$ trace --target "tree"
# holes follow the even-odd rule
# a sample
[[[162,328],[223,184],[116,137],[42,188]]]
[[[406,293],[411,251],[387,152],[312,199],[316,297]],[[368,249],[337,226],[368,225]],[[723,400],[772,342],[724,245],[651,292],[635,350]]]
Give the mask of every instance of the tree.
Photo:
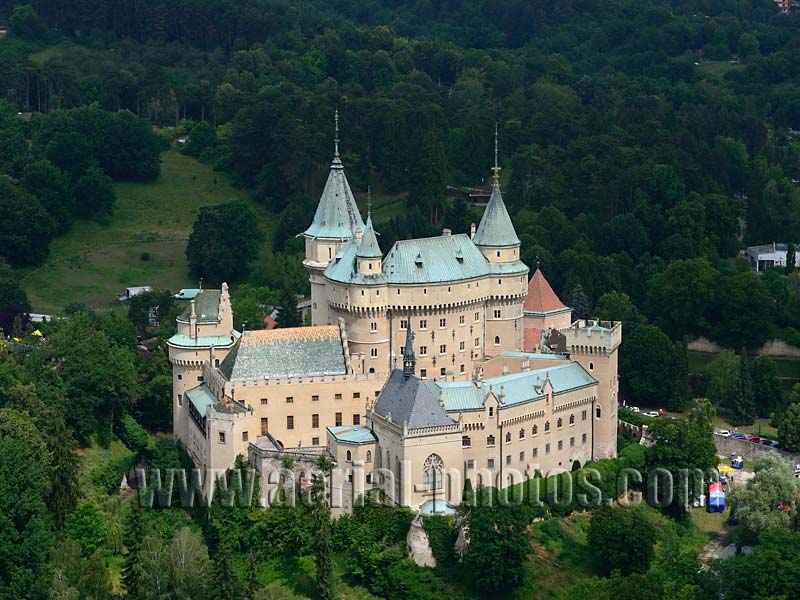
[[[257,217],[251,208],[243,202],[237,201],[232,203],[201,207],[189,238],[186,251],[190,272],[194,276],[216,284],[237,279],[244,275],[248,267],[249,262],[255,258],[260,247],[262,237],[257,225]]]
[[[672,361],[670,367],[670,373],[673,382],[671,392],[667,401],[667,405],[670,410],[675,410],[679,411],[683,409],[688,401],[691,391],[688,372],[688,344],[686,338],[676,342],[673,346],[673,350]]]
[[[579,282],[573,289],[571,300],[571,305],[574,319],[587,319],[590,317],[589,310],[589,300],[582,285]]]
[[[37,264],[47,256],[50,242],[57,227],[56,223],[43,207],[37,198],[16,184],[8,176],[0,175],[0,213],[4,217],[0,221],[0,257],[14,267]]]
[[[739,363],[740,359],[732,350],[722,350],[708,366],[707,370],[709,375],[708,386],[708,394],[710,399],[715,405],[726,408],[732,406],[738,389],[737,380],[740,368]]]
[[[700,432],[704,432],[709,436],[713,435],[716,412],[710,401],[706,398],[695,398],[692,403],[687,418],[690,423]]]
[[[46,37],[48,30],[46,25],[39,17],[33,7],[29,4],[14,6],[9,21],[9,26],[11,33],[21,38],[29,40],[39,40]]]
[[[102,219],[111,215],[116,198],[111,179],[99,166],[90,166],[83,175],[78,178],[74,185],[73,191],[77,213],[80,217],[91,219]]]
[[[755,539],[770,529],[788,529],[793,521],[794,503],[800,484],[793,474],[792,466],[776,453],[770,452],[761,456],[754,461],[754,477],[743,487],[735,488],[729,500],[739,518],[740,526],[746,534]]]
[[[622,361],[623,365],[621,369],[623,390],[627,399],[653,406],[662,407],[670,404],[673,397],[672,380],[675,362],[674,348],[668,337],[655,325],[641,325],[627,338]]]
[[[752,423],[755,415],[755,405],[752,384],[749,367],[749,359],[745,349],[742,349],[739,364],[739,372],[737,380],[737,388],[736,393],[733,397],[733,404],[729,407],[730,411],[730,420],[734,425],[747,424]]]
[[[508,592],[521,584],[524,576],[524,566],[531,547],[526,530],[526,520],[518,507],[502,506],[474,506],[470,511],[467,518],[470,534],[470,541],[465,561],[465,567],[472,575],[475,586],[482,597]],[[497,556],[503,556],[505,560],[497,561]]]
[[[298,327],[302,325],[300,315],[297,309],[297,300],[293,292],[289,290],[283,290],[279,297],[279,302],[280,310],[278,316],[278,323],[281,328]]]
[[[621,321],[623,325],[623,329],[626,337],[631,335],[639,325],[646,321],[627,294],[613,290],[602,295],[598,300],[593,314],[600,320],[615,321]]]
[[[333,551],[331,538],[330,515],[330,508],[328,503],[326,487],[326,475],[330,477],[331,463],[323,458],[319,463],[324,475],[314,475],[312,485],[310,490],[312,503],[312,514],[314,534],[313,549],[317,573],[316,578],[318,595],[323,600],[331,600],[335,597],[333,575]]]
[[[231,563],[231,555],[227,545],[223,543],[220,546],[217,556],[214,561],[213,565],[211,583],[211,600],[237,600],[242,597],[241,583]]]
[[[27,163],[22,173],[21,181],[24,188],[38,198],[42,206],[55,221],[59,232],[65,231],[71,223],[75,212],[75,208],[70,190],[70,183],[66,174],[46,159]]]
[[[778,428],[778,439],[782,447],[791,452],[800,452],[800,403],[796,402],[792,402],[787,406],[781,419]]]
[[[647,284],[647,293],[646,312],[654,322],[664,329],[670,336],[677,337],[690,334],[704,334],[708,329],[708,315],[713,303],[715,291],[719,274],[704,257],[695,259],[672,261],[664,271],[653,276]]]
[[[737,45],[737,49],[739,54],[742,59],[746,59],[759,55],[759,42],[754,33],[746,32],[740,35]]]
[[[796,252],[795,245],[792,241],[787,244],[787,249],[785,271],[785,275],[789,275],[795,270],[796,266]]]
[[[97,550],[105,546],[107,534],[105,521],[96,504],[89,500],[84,500],[77,506],[75,510],[67,519],[65,525],[65,532],[69,539],[73,540],[81,549],[85,556],[90,556]]]
[[[778,376],[777,365],[774,359],[765,355],[757,355],[750,365],[750,372],[752,383],[752,393],[756,411],[759,416],[768,416],[780,407],[782,395],[781,384]]]
[[[171,587],[175,598],[183,600],[195,600],[205,598],[207,591],[207,579],[210,574],[211,566],[208,556],[208,551],[199,533],[185,527],[178,530],[174,535],[167,554]]]
[[[603,548],[603,552],[596,553],[596,568],[599,573],[606,575],[617,569],[624,575],[635,573],[646,573],[653,558],[656,539],[655,527],[642,511],[603,505],[593,510],[587,533],[589,548]]]

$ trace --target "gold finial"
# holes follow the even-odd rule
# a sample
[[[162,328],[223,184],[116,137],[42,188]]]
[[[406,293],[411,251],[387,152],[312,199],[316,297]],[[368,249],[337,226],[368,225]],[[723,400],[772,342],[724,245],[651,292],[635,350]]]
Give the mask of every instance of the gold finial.
[[[339,123],[338,106],[335,110],[335,135],[334,139],[335,147],[335,156],[338,157],[339,155]]]
[[[496,121],[495,126],[495,135],[494,158],[494,165],[492,168],[493,175],[492,176],[495,185],[499,185],[499,173],[501,169],[498,162],[498,126]]]

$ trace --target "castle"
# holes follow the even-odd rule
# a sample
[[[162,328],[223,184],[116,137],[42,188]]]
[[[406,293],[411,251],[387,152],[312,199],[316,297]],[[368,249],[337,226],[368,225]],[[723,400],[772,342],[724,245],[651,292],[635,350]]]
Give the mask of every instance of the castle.
[[[338,155],[338,123],[334,159],[312,223],[303,233],[311,290],[312,326],[292,329],[236,332],[227,288],[199,291],[178,320],[178,332],[168,343],[174,376],[174,430],[199,468],[225,469],[240,455],[274,456],[289,452],[298,458],[329,454],[346,474],[335,485],[339,494],[349,498],[379,488],[391,503],[428,511],[459,504],[464,482],[502,487],[515,482],[515,474],[532,477],[536,468],[544,473],[616,454],[618,348],[621,342],[621,323],[571,320],[571,311],[558,298],[538,268],[529,280],[529,269],[520,259],[520,242],[502,198],[496,152],[491,196],[480,223],[471,235],[444,233],[438,237],[398,241],[384,255],[369,213],[364,224]]]

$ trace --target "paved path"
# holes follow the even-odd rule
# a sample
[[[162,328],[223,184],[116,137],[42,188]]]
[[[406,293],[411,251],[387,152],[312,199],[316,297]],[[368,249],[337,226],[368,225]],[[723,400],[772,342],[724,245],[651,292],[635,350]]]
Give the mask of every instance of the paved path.
[[[707,563],[711,560],[718,558],[720,558],[726,546],[725,541],[731,531],[732,528],[729,524],[725,523],[721,530],[714,535],[704,547],[699,556],[702,566],[704,570],[708,568]]]

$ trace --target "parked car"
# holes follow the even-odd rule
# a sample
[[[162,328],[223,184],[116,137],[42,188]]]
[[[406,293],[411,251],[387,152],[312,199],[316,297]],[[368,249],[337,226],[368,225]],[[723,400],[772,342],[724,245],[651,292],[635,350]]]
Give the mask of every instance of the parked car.
[[[760,443],[761,439],[760,436],[756,435],[748,435],[747,440],[753,443]]]
[[[658,411],[647,411],[643,413],[646,416],[651,417],[658,418],[660,415]]]
[[[773,442],[774,441],[766,438],[761,438],[759,443],[763,445],[770,446],[772,446]]]
[[[640,413],[640,408],[636,406],[627,406],[626,408],[632,412],[636,413]]]
[[[724,437],[731,437],[731,433],[729,430],[725,429],[722,429],[715,431],[715,434]]]
[[[781,448],[780,444],[776,441],[772,440],[770,443],[770,446],[774,449],[779,449]]]
[[[730,437],[737,439],[744,440],[748,439],[746,435],[738,432],[730,433]]]

